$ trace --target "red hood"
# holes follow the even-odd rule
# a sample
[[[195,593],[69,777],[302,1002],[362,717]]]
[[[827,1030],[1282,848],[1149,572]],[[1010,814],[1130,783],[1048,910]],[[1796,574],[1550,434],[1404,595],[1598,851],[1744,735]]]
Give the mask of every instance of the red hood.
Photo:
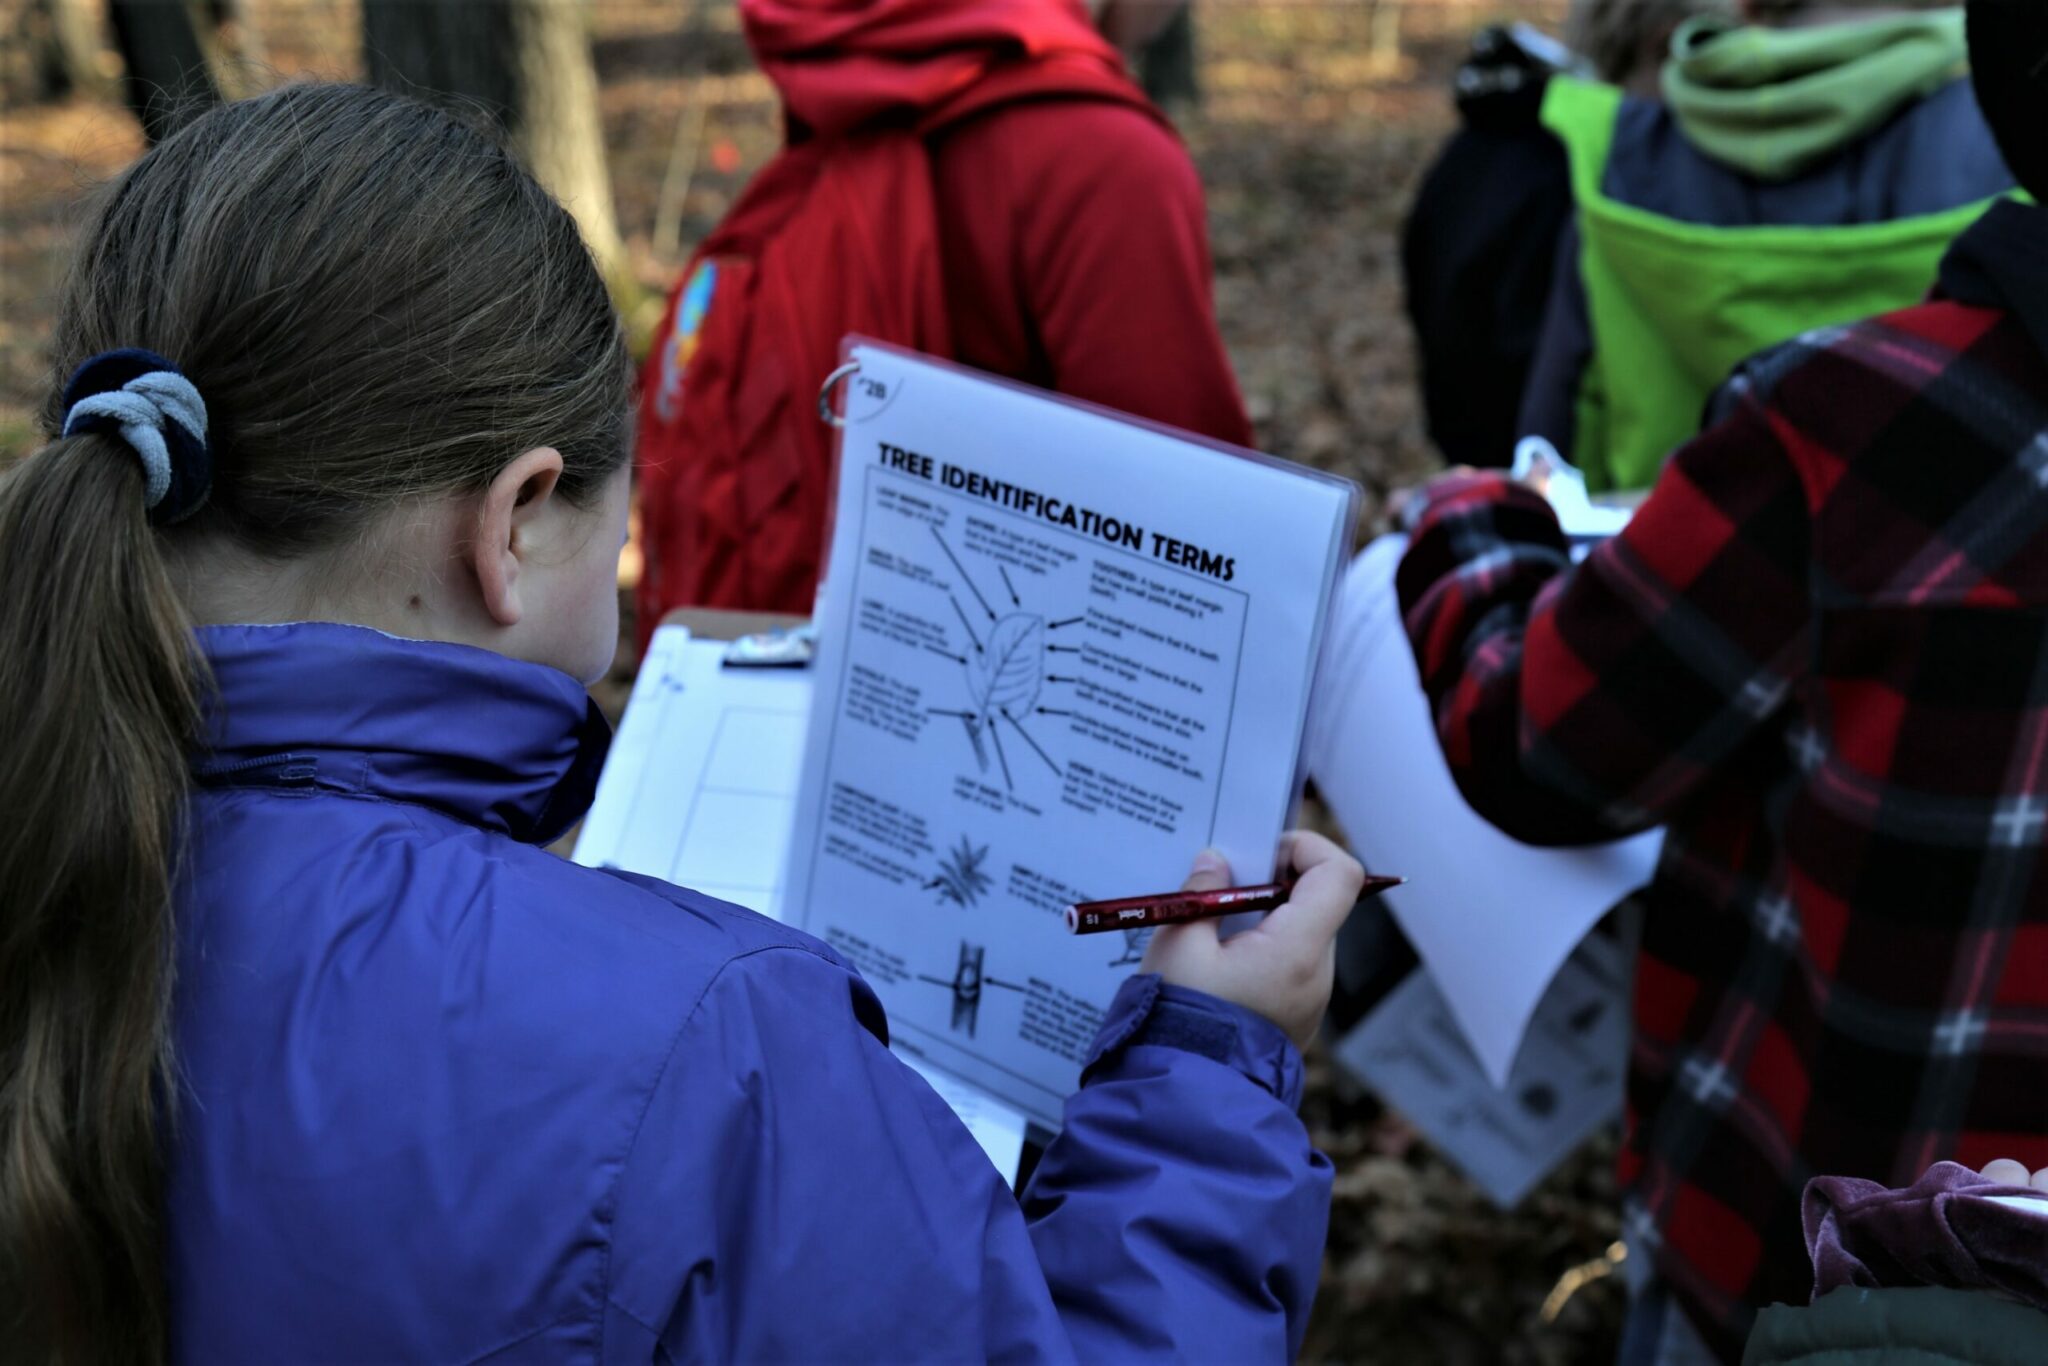
[[[1007,86],[1033,69],[1046,73],[1048,87],[1069,90],[1100,86],[1105,95],[1131,92],[1118,52],[1090,25],[1078,0],[739,0],[746,35],[763,70],[776,85],[793,120],[821,137],[844,133],[881,115],[901,112],[917,120],[953,102],[1000,68]]]

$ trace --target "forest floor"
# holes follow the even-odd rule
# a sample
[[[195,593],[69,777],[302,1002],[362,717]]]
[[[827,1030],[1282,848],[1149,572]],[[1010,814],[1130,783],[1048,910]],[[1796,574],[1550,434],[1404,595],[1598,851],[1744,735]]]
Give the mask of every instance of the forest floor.
[[[1412,0],[1397,54],[1367,0],[1208,0],[1199,11],[1203,104],[1179,120],[1208,189],[1219,317],[1264,449],[1352,477],[1365,486],[1370,520],[1388,490],[1413,483],[1437,466],[1421,425],[1411,344],[1401,305],[1397,233],[1407,202],[1433,150],[1454,125],[1447,84],[1466,35],[1491,6],[1483,0]],[[1316,1141],[1336,1164],[1336,1193],[1323,1286],[1304,1361],[1548,1365],[1611,1360],[1623,1303],[1616,1277],[1592,1281],[1547,1319],[1542,1305],[1568,1270],[1599,1258],[1617,1234],[1609,1141],[1584,1151],[1509,1214],[1499,1213],[1405,1124],[1338,1077],[1318,1054],[1304,1113]],[[752,69],[727,4],[710,0],[685,27],[682,1],[596,0],[594,37],[609,158],[620,219],[646,300],[633,322],[644,332],[688,250],[774,150],[781,132],[771,89]],[[35,407],[50,382],[44,350],[67,237],[89,192],[141,152],[140,132],[116,104],[78,99],[0,110],[0,461],[36,447]],[[267,73],[349,77],[358,70],[353,0],[253,0]],[[655,238],[663,186],[688,173],[672,241]],[[601,694],[614,707],[631,681],[631,659],[625,655]]]

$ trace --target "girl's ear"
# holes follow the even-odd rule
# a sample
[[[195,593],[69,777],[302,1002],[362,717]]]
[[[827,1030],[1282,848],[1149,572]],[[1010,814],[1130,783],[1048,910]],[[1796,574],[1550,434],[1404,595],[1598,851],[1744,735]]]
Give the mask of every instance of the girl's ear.
[[[532,549],[534,522],[551,509],[564,462],[558,450],[543,446],[526,451],[509,463],[485,490],[479,511],[478,533],[468,553],[486,612],[499,626],[512,627],[521,620],[520,579],[522,565]]]

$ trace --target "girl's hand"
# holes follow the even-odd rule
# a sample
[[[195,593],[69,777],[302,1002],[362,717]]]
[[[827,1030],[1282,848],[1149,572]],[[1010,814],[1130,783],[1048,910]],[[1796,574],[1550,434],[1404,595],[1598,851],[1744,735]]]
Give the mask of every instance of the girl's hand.
[[[1980,1171],[1983,1176],[2004,1185],[2031,1188],[2048,1192],[2048,1168],[2030,1172],[2026,1165],[2013,1159],[1997,1159],[1985,1165]]]
[[[1202,991],[1247,1008],[1277,1023],[1299,1047],[1307,1047],[1321,1021],[1333,988],[1335,936],[1355,904],[1363,884],[1363,870],[1351,856],[1320,835],[1298,830],[1283,837],[1282,863],[1299,875],[1289,901],[1226,941],[1219,938],[1217,919],[1159,927],[1145,954],[1142,970],[1159,973],[1168,983]],[[1185,886],[1187,890],[1209,890],[1231,886],[1230,869],[1215,851],[1201,853]]]

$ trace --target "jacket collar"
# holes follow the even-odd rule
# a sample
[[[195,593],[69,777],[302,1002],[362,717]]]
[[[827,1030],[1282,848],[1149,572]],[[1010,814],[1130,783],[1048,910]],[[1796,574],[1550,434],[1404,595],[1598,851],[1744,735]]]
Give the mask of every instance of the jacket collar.
[[[2007,198],[1996,203],[1952,244],[1940,267],[1939,294],[1961,304],[2006,310],[2019,318],[2043,356],[2048,358],[2048,209]]]
[[[202,749],[194,758],[194,779],[203,786],[310,787],[435,808],[468,823],[531,843],[548,843],[579,820],[590,804],[609,743],[609,727],[582,687],[564,673],[471,647],[399,638],[366,628],[328,623],[210,626],[196,632],[213,674]]]

